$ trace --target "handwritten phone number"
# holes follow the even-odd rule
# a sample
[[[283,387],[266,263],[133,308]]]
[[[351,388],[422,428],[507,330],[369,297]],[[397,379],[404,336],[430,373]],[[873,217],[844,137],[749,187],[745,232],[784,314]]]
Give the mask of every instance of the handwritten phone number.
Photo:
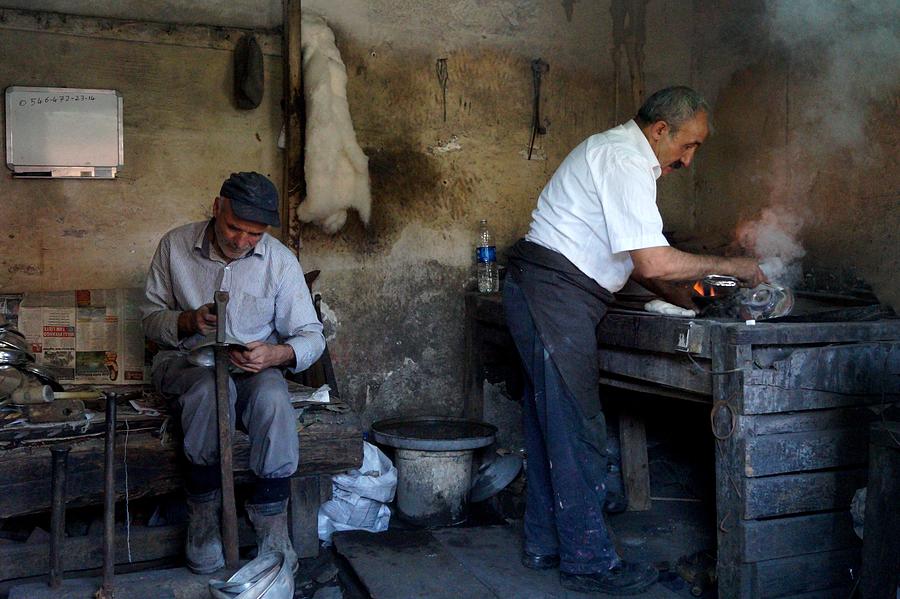
[[[53,104],[71,102],[91,102],[96,100],[94,95],[75,94],[71,95],[61,95],[34,97],[19,100],[18,105],[21,107]]]

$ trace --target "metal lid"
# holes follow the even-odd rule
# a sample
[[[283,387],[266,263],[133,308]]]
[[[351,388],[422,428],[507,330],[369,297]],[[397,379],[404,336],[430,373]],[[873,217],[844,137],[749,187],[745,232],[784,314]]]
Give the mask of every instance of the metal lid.
[[[377,442],[394,448],[433,451],[444,451],[467,450],[484,447],[493,443],[498,429],[490,424],[478,421],[458,418],[415,417],[389,419],[377,422],[372,425],[372,433]]]
[[[486,500],[501,491],[515,479],[521,469],[523,461],[522,457],[516,453],[503,456],[499,456],[492,462],[481,469],[478,476],[473,483],[470,492],[470,501],[474,503]]]

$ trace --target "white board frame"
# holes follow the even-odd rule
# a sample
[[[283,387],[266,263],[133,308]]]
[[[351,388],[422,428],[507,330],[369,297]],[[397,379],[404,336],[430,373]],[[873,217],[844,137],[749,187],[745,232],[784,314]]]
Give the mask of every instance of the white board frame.
[[[6,90],[6,166],[20,177],[43,178],[52,177],[115,179],[116,174],[124,165],[123,99],[118,90],[47,87],[10,86]]]

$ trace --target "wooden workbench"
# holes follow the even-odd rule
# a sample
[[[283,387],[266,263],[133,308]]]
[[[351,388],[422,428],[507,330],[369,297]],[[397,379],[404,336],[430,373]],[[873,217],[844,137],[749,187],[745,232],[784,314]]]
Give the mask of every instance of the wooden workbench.
[[[716,441],[716,492],[719,596],[748,598],[787,597],[816,591],[816,596],[847,596],[852,585],[851,570],[858,576],[861,544],[852,531],[849,507],[854,490],[866,484],[867,426],[890,403],[900,400],[900,321],[746,324],[734,321],[694,320],[612,309],[598,328],[602,384],[679,399],[704,402],[711,405],[711,424]],[[485,361],[517,358],[506,328],[499,294],[466,296],[466,415],[480,417]]]
[[[104,425],[102,416],[87,426],[77,423],[48,427],[41,432],[0,431],[0,513],[0,519],[45,512],[50,508],[51,455],[49,448],[55,444],[69,444],[67,487],[67,507],[98,505],[103,501]],[[360,466],[363,453],[362,429],[358,416],[340,403],[306,406],[297,420],[301,462],[291,482],[291,532],[296,550],[302,558],[318,553],[317,514],[320,501],[319,477]],[[117,423],[116,456],[116,501],[124,501],[126,494],[125,463],[127,462],[128,500],[180,491],[184,486],[179,436],[161,430],[165,417],[131,414],[121,408]],[[0,543],[0,581],[47,573],[48,543]],[[135,530],[138,560],[157,559],[181,554],[184,530],[180,525]],[[102,562],[99,539],[78,537],[67,539],[64,568],[70,570],[97,567]],[[249,439],[239,430],[233,438],[236,484],[248,480]],[[119,543],[118,564],[126,559]]]

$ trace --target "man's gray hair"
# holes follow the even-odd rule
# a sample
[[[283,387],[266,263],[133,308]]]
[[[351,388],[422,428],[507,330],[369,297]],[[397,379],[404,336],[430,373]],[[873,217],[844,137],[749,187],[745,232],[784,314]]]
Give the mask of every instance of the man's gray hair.
[[[643,126],[661,121],[665,121],[671,129],[671,134],[675,133],[683,124],[691,119],[699,112],[710,114],[710,107],[704,98],[696,91],[686,86],[674,86],[659,90],[650,96],[640,108],[635,118],[639,125]]]

